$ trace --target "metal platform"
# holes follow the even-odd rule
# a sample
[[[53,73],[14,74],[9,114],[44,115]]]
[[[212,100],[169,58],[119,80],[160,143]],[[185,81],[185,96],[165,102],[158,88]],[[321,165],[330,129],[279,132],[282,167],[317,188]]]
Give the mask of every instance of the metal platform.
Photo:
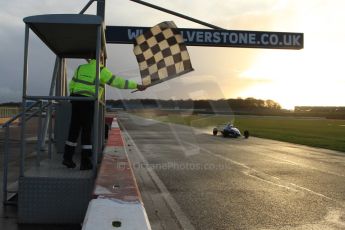
[[[39,167],[33,167],[25,171],[25,177],[29,177],[50,178],[58,177],[61,178],[75,178],[80,179],[89,178],[93,177],[92,170],[82,170],[84,171],[79,170],[80,157],[79,153],[76,153],[73,159],[74,162],[76,162],[77,166],[75,169],[66,168],[66,166],[62,165],[62,158],[63,160],[62,154],[52,154],[52,159],[46,159],[42,161],[41,162]],[[78,152],[78,148],[77,151]]]
[[[25,145],[26,120],[30,119],[26,109],[18,116],[22,116],[21,129],[20,174],[18,181],[18,223],[53,224],[82,223],[92,192],[94,181],[97,171],[96,167],[88,171],[80,171],[78,166],[74,169],[68,169],[62,165],[62,154],[56,154],[64,151],[64,145],[67,137],[69,113],[67,109],[68,105],[63,101],[72,100],[87,100],[94,101],[95,107],[92,142],[93,146],[92,162],[97,165],[98,157],[101,153],[104,140],[103,132],[104,128],[104,114],[105,108],[101,105],[98,93],[92,98],[67,96],[67,75],[66,58],[96,59],[96,80],[100,77],[100,61],[101,53],[106,57],[105,35],[103,21],[101,17],[94,15],[66,14],[52,14],[50,15],[37,15],[24,18],[25,25],[24,58],[23,85],[23,97],[22,106],[26,105],[27,100],[35,100],[34,106],[38,106],[38,113],[42,116],[45,106],[47,106],[47,113],[45,121],[39,123],[38,130],[43,132],[37,135],[43,139],[46,134],[52,135],[54,132],[54,150],[52,154],[52,158],[41,161],[39,166],[28,168],[27,163]],[[57,55],[52,78],[49,96],[30,96],[27,91],[29,59],[29,39],[30,29]],[[100,86],[98,79],[95,85],[96,89]],[[52,115],[55,109],[54,126]],[[42,145],[39,138],[38,147]],[[37,162],[41,159],[38,153]],[[6,187],[4,194],[6,195],[8,190]],[[75,158],[75,162],[81,162]]]
[[[69,169],[61,164],[62,158],[61,154],[53,154],[54,158],[43,160],[39,167],[35,167],[31,168],[25,172],[25,176],[19,178],[18,209],[18,223],[54,223],[58,224],[77,223],[82,223],[88,204],[91,199],[92,192],[94,184],[94,180],[92,170],[84,171],[80,171],[78,166],[74,169]],[[74,160],[79,164],[79,159]]]

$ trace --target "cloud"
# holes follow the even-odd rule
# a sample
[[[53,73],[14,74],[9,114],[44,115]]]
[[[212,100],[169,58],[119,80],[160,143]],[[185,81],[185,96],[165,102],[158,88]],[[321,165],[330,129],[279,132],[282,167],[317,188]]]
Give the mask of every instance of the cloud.
[[[297,83],[304,79],[316,79],[320,86],[324,80],[339,82],[343,88],[342,59],[336,59],[337,52],[342,53],[345,49],[343,41],[345,37],[344,28],[343,0],[330,0],[326,3],[322,0],[273,0],[251,1],[235,0],[213,1],[205,0],[193,1],[177,0],[173,1],[157,0],[146,0],[149,2],[228,29],[305,32],[305,49],[301,51],[286,51],[232,48],[188,47],[195,71],[189,74],[153,87],[143,93],[132,94],[128,91],[108,89],[109,98],[159,98],[168,99],[172,97],[176,98],[205,97],[237,97],[241,95],[252,96],[263,95],[250,90],[256,85],[261,89],[268,89],[271,82],[280,83],[276,86],[283,87],[285,76],[279,78],[274,72],[274,68],[281,72],[291,73],[291,79]],[[30,15],[54,13],[78,13],[88,1],[82,0],[65,1],[57,0],[13,0],[3,2],[0,11],[0,79],[1,83],[0,96],[0,102],[21,99],[22,88],[24,27],[23,18]],[[106,1],[106,25],[116,25],[151,26],[166,20],[174,20],[179,27],[204,27],[198,24],[128,1],[118,0]],[[35,36],[31,36],[30,47],[30,93],[38,95],[44,94],[48,92],[55,56]],[[108,63],[109,67],[114,73],[136,81],[140,81],[138,66],[132,51],[132,45],[108,45],[109,58]],[[84,62],[71,60],[68,65],[69,79],[78,64]],[[340,98],[345,96],[338,92],[327,94]],[[277,95],[283,90],[276,89],[272,97],[287,97]],[[241,73],[253,73],[247,78],[241,77]],[[87,13],[95,13],[94,3]],[[329,84],[330,88],[335,84]]]
[[[1,102],[14,98],[21,99],[23,51],[24,29],[23,18],[30,15],[52,13],[77,13],[85,5],[85,1],[68,1],[63,4],[58,0],[41,1],[31,0],[24,1],[14,0],[5,2],[0,10],[0,21],[1,25],[0,36],[3,45],[0,49],[2,54],[0,58],[1,72],[0,78],[4,95],[0,98]],[[252,54],[244,55],[238,50],[216,49],[189,47],[196,72],[192,74],[155,87],[149,92],[142,94],[131,94],[125,91],[109,90],[108,94],[112,97],[119,97],[125,98],[158,96],[168,98],[172,96],[184,96],[188,97],[190,92],[197,90],[206,90],[210,88],[214,92],[221,92],[217,80],[211,81],[218,84],[214,84],[203,78],[207,76],[227,75],[233,74],[234,68],[239,69],[243,68],[243,59],[251,59]],[[180,27],[200,27],[199,25],[129,1],[107,1],[106,16],[106,23],[112,25],[129,25],[150,26],[164,20],[175,20]],[[39,95],[46,94],[49,88],[54,59],[54,55],[31,33],[30,52],[29,93]],[[161,1],[149,1],[155,4],[207,21],[215,21],[220,16],[216,13],[230,9],[231,15],[250,6],[239,2],[233,5],[224,1],[224,7],[220,7],[219,3],[208,1],[200,1],[197,8],[194,3],[180,0],[171,2]],[[109,58],[108,62],[109,68],[120,75],[140,82],[138,67],[130,45],[108,45]],[[76,63],[68,65],[70,78]],[[199,83],[193,84],[187,83],[191,79],[200,79]],[[10,97],[7,97],[9,90],[5,91],[6,87],[13,92]],[[183,89],[183,93],[176,93],[175,89]],[[95,5],[88,12],[94,13]],[[211,13],[205,15],[205,9]],[[264,7],[260,5],[252,8]],[[167,86],[171,92],[167,93]]]
[[[19,96],[17,92],[19,90],[15,88],[11,88],[7,86],[0,86],[0,92],[1,98],[5,98],[7,99],[1,101],[4,102],[18,102],[19,100]]]

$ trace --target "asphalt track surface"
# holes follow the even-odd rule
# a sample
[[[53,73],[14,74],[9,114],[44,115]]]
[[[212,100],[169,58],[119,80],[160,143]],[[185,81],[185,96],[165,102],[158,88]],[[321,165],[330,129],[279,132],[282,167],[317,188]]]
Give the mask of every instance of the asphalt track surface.
[[[118,117],[127,145],[127,151],[133,166],[146,209],[153,229],[345,229],[345,154],[340,152],[251,137],[247,139],[235,139],[211,136],[211,130],[204,131],[184,126],[157,122],[121,112]]]

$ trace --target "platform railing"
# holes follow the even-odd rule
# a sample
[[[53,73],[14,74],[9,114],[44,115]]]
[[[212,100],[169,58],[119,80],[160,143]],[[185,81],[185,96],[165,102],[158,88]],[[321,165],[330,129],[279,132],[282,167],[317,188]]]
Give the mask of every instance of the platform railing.
[[[14,202],[8,201],[8,194],[14,194],[18,191],[8,191],[8,177],[9,163],[10,145],[9,147],[10,141],[10,128],[14,125],[16,120],[20,118],[25,117],[25,122],[29,120],[34,117],[38,117],[37,121],[38,123],[37,128],[38,126],[37,133],[37,144],[36,148],[37,152],[36,157],[36,165],[40,166],[39,164],[41,157],[40,151],[40,147],[42,143],[42,123],[43,113],[47,108],[51,110],[52,108],[52,103],[50,102],[44,104],[42,100],[38,100],[28,107],[27,107],[21,112],[17,114],[4,123],[0,128],[4,129],[4,143],[3,166],[3,196],[2,194],[4,204],[13,204]],[[22,122],[21,120],[17,126],[21,126]],[[49,141],[49,147],[51,144],[50,139]],[[25,167],[22,165],[20,165],[20,168]]]
[[[95,98],[73,97],[53,97],[55,96],[45,98],[40,96],[36,97],[27,96],[27,99],[36,100],[33,104],[25,108],[25,110],[17,114],[0,126],[0,128],[4,129],[3,166],[3,202],[5,205],[12,204],[16,204],[16,202],[9,201],[8,196],[10,194],[15,194],[19,191],[10,191],[8,188],[9,158],[11,149],[10,148],[10,134],[11,136],[10,128],[15,125],[19,127],[24,123],[21,119],[19,123],[15,123],[16,120],[24,118],[26,123],[34,117],[37,117],[37,132],[36,155],[36,167],[40,166],[42,150],[43,152],[42,146],[48,146],[48,158],[52,159],[52,135],[54,131],[53,128],[52,116],[54,107],[54,104],[59,103],[54,101],[58,99],[62,101],[66,100],[86,100],[93,101]],[[99,100],[99,105],[101,109],[98,109],[99,113],[96,116],[96,124],[104,124],[104,116],[105,104],[103,100]],[[101,144],[98,148],[97,152],[101,152],[102,146],[104,139],[103,135],[97,135],[92,142],[97,142]],[[48,130],[47,134],[48,143],[46,143],[46,136],[43,132],[43,125],[44,111],[46,119],[48,119]],[[24,167],[26,154],[21,154],[20,165],[20,172],[24,172]],[[102,134],[104,133],[104,127],[101,125],[97,125],[97,133]],[[20,145],[26,145],[26,138],[20,138]],[[95,163],[97,161],[100,156],[96,156]],[[43,98],[43,100],[39,100],[39,97]]]

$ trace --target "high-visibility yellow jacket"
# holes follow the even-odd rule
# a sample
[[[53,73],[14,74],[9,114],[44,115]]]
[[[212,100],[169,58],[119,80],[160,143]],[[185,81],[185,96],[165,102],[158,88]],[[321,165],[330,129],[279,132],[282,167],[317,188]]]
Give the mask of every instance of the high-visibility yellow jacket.
[[[77,68],[72,79],[69,84],[69,89],[70,93],[82,95],[87,96],[94,96],[96,88],[95,86],[96,82],[96,60],[91,60],[89,63],[81,65]],[[100,78],[99,97],[101,97],[104,91],[105,84],[121,89],[137,89],[137,83],[129,80],[126,80],[118,76],[113,75],[111,71],[108,68],[101,66]]]

